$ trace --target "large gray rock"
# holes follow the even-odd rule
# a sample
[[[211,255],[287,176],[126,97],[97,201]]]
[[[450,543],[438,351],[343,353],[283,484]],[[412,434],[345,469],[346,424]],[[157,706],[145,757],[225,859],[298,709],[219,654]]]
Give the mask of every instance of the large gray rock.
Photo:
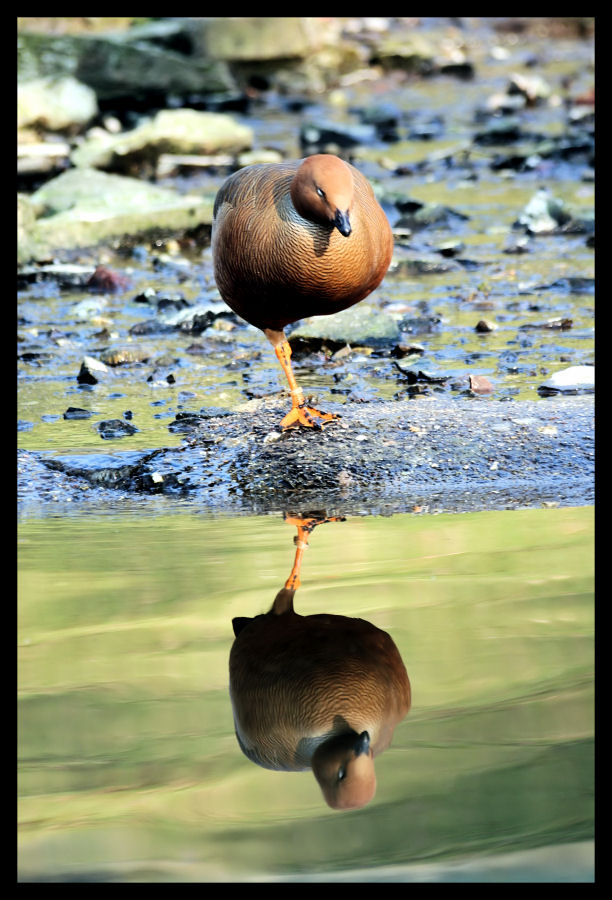
[[[92,246],[108,238],[155,232],[172,232],[212,222],[213,198],[184,195],[137,179],[103,173],[93,169],[71,169],[49,181],[32,196],[24,211],[17,259],[22,263],[56,250]]]
[[[322,343],[329,342],[333,344],[348,344],[354,346],[365,346],[397,341],[399,337],[400,331],[398,322],[391,316],[375,306],[363,302],[330,316],[315,316],[298,323],[290,334],[290,342],[297,342],[299,338],[310,342],[321,339]]]
[[[161,154],[192,154],[237,153],[252,146],[253,133],[250,128],[236,121],[230,116],[222,113],[202,112],[191,109],[161,110],[157,115],[129,131],[118,135],[100,132],[83,142],[71,155],[71,160],[75,166],[110,169],[127,167],[132,159],[145,158],[150,161],[158,159]]]
[[[95,90],[99,99],[135,98],[152,93],[161,94],[212,93],[230,91],[234,88],[234,81],[224,62],[207,58],[182,54],[161,47],[142,39],[138,30],[123,32],[100,34],[55,35],[21,31],[18,36],[18,72],[20,81],[53,75],[72,75]]]
[[[231,62],[296,58],[303,58],[322,46],[328,36],[329,26],[319,19],[308,17],[218,17],[205,20],[201,23],[199,42],[203,52],[208,57]]]

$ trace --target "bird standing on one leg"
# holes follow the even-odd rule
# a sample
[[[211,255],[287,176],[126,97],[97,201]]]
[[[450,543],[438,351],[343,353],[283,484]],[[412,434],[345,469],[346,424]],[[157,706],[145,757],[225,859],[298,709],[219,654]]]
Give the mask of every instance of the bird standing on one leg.
[[[362,300],[380,284],[390,264],[393,248],[391,227],[367,179],[354,167],[333,155],[318,154],[294,163],[251,165],[231,175],[221,187],[215,199],[212,238],[215,278],[223,300],[243,319],[262,330],[274,348],[289,383],[293,409],[281,421],[283,430],[297,425],[319,428],[337,416],[308,407],[294,375],[290,361],[291,349],[283,328],[301,318],[336,313]]]

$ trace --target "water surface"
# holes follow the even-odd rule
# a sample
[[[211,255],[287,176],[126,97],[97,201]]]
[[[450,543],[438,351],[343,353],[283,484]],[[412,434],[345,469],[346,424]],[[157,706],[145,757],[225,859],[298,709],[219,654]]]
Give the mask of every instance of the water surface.
[[[37,881],[216,881],[336,878],[361,881],[587,881],[593,879],[593,509],[576,507],[445,515],[354,518],[315,529],[305,559],[295,608],[302,613],[328,612],[365,618],[392,634],[404,661],[413,687],[413,708],[397,728],[391,748],[377,760],[378,791],[371,805],[345,814],[327,809],[312,774],[267,771],[247,761],[236,744],[228,691],[228,658],[233,638],[231,617],[265,612],[292,569],[294,529],[275,516],[209,519],[192,514],[148,516],[125,514],[23,520],[19,529],[19,877]]]

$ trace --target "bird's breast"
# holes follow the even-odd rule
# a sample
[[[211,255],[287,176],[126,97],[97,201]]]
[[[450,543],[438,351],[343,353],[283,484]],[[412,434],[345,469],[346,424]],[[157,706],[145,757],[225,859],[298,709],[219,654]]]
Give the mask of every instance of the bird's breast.
[[[225,301],[239,305],[248,298],[261,297],[270,308],[291,301],[294,312],[286,323],[308,315],[324,314],[346,308],[369,294],[381,282],[389,263],[388,246],[378,246],[381,222],[368,223],[358,211],[351,221],[353,229],[348,238],[341,235],[337,229],[305,220],[297,213],[287,196],[284,201],[262,207],[249,203],[221,210],[213,238],[216,280]]]

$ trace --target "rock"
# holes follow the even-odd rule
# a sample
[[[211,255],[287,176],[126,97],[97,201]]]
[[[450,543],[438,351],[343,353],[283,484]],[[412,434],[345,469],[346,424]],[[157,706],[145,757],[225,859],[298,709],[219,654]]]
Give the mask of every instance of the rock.
[[[18,192],[17,199],[17,259],[18,265],[23,265],[34,259],[43,258],[47,251],[46,243],[39,237],[36,231],[36,218],[40,211],[36,203],[31,197]]]
[[[427,257],[422,254],[417,255],[411,254],[401,257],[394,257],[390,266],[389,274],[405,277],[409,277],[415,275],[432,275],[443,274],[454,271],[461,271],[462,267],[458,260],[447,259],[440,260],[438,256]]]
[[[478,321],[475,327],[475,331],[479,333],[490,333],[498,328],[497,324],[486,320],[482,319]]]
[[[73,319],[80,321],[88,321],[95,317],[99,316],[107,306],[107,300],[102,297],[87,297],[73,306],[71,309]]]
[[[18,287],[24,287],[28,284],[37,283],[48,281],[55,282],[61,290],[81,290],[87,286],[95,270],[92,265],[64,263],[49,263],[38,265],[21,267],[18,273]]]
[[[82,361],[81,368],[77,377],[77,381],[81,384],[87,384],[94,385],[98,383],[100,377],[103,377],[109,373],[108,367],[102,362],[90,356],[86,356]]]
[[[535,141],[530,148],[517,149],[510,155],[496,155],[490,162],[491,169],[495,171],[506,169],[521,171],[533,171],[541,168],[543,160],[564,161],[584,161],[587,165],[594,166],[594,141],[592,135],[576,134],[565,134]]]
[[[401,339],[391,352],[391,357],[402,359],[406,357],[412,357],[416,358],[424,354],[425,350],[424,345],[402,340]]]
[[[184,308],[175,308],[167,307],[159,310],[158,319],[163,325],[178,329],[186,333],[200,334],[208,328],[219,318],[236,319],[235,315],[223,302],[211,303],[205,304],[197,304]]]
[[[475,134],[473,139],[476,144],[490,146],[494,146],[517,141],[523,137],[520,120],[516,117],[512,116],[504,116],[490,122],[484,130]]]
[[[592,392],[595,388],[595,367],[588,365],[583,365],[579,366],[572,366],[554,373],[548,380],[538,387],[538,392],[544,395],[565,392],[573,393],[584,392]]]
[[[443,385],[449,380],[450,376],[438,376],[419,370],[415,371],[410,369],[406,369],[394,361],[394,367],[407,379],[409,386],[419,382],[427,384],[434,384]]]
[[[258,164],[279,163],[283,162],[283,155],[278,151],[273,149],[259,148],[245,151],[239,154],[237,158],[237,162],[240,167],[245,167],[251,165]]]
[[[410,117],[411,124],[406,137],[411,141],[432,141],[442,139],[444,136],[446,125],[444,118],[437,114],[426,113],[418,116],[412,115]]]
[[[405,206],[400,203],[398,207],[402,214],[396,223],[397,227],[410,229],[416,231],[431,227],[449,226],[458,221],[466,221],[470,217],[457,210],[438,204],[427,204],[409,203]]]
[[[465,250],[465,245],[460,239],[450,239],[450,240],[442,242],[436,245],[435,252],[446,258],[452,258],[456,257]]]
[[[524,95],[519,93],[510,95],[501,91],[495,93],[488,98],[486,104],[486,109],[477,111],[478,121],[489,117],[492,113],[496,113],[500,115],[511,115],[524,109],[526,103],[526,99]]]
[[[298,58],[304,58],[323,45],[325,41],[332,23],[328,24],[321,20],[305,17],[240,17],[210,18],[202,22],[198,42],[207,58],[232,62],[244,62]]]
[[[93,169],[71,169],[49,181],[31,196],[28,216],[23,218],[22,231],[26,243],[22,250],[22,263],[34,257],[51,256],[54,250],[93,246],[104,240],[138,234],[172,232],[212,222],[213,198],[181,195],[169,189],[159,187],[137,179],[103,173]],[[31,208],[37,210],[38,216],[32,221]]]
[[[387,142],[396,141],[399,137],[398,129],[401,119],[401,113],[400,108],[391,103],[381,103],[380,105],[372,106],[366,108],[358,111],[360,119],[363,124],[375,127],[378,139]]]
[[[426,36],[416,31],[405,30],[400,33],[386,36],[379,40],[372,56],[372,61],[381,64],[385,70],[400,69],[417,72],[422,75],[431,74],[435,69],[436,48],[434,43]]]
[[[60,131],[74,126],[79,127],[83,126],[97,115],[98,107],[95,93],[91,88],[71,76],[40,78],[18,83],[17,96],[17,119],[19,128],[36,125],[51,131]]]
[[[148,336],[156,334],[161,334],[168,333],[174,330],[174,327],[161,322],[156,318],[138,322],[129,328],[129,335],[134,336]]]
[[[559,226],[570,221],[571,217],[565,208],[562,200],[555,198],[547,188],[540,188],[530,200],[515,223],[513,227],[524,227],[528,233],[535,234],[554,233]]]
[[[508,93],[510,96],[518,94],[524,97],[528,106],[534,106],[547,101],[551,98],[552,90],[550,86],[541,76],[532,74],[526,75],[519,73],[514,73],[511,77],[510,83],[508,87]]]
[[[187,109],[162,110],[155,116],[129,131],[116,135],[102,131],[85,141],[72,152],[71,160],[75,166],[127,171],[144,160],[155,163],[162,154],[209,154],[224,153],[235,154],[252,147],[253,133],[250,128],[237,122],[228,114]]]
[[[330,147],[347,148],[372,143],[376,138],[377,134],[376,129],[373,125],[361,124],[344,124],[325,121],[320,122],[306,122],[301,125],[299,137],[301,147],[304,153],[309,155],[313,153],[324,152]]]
[[[493,391],[493,386],[489,380],[485,376],[477,375],[473,375],[469,374],[469,382],[470,390],[474,393],[480,394],[485,393],[489,393]]]
[[[424,333],[432,333],[442,321],[440,317],[436,315],[425,315],[423,316],[404,316],[399,323],[400,331],[404,336],[405,341],[405,335]]]
[[[552,290],[565,293],[574,294],[579,294],[584,293],[593,294],[595,289],[595,279],[591,277],[579,276],[568,276],[547,284],[537,285],[535,290]]]
[[[168,373],[158,368],[153,371],[147,378],[147,382],[155,385],[176,384],[176,378],[172,373]]]
[[[18,360],[22,362],[38,366],[44,363],[49,362],[55,358],[53,354],[44,351],[33,350],[18,354]]]
[[[128,285],[128,280],[123,276],[118,273],[103,266],[98,266],[91,275],[87,282],[87,288],[92,291],[106,293],[114,293],[126,289]]]
[[[573,324],[573,320],[566,317],[558,317],[539,323],[526,323],[519,326],[519,331],[523,331],[539,329],[553,329],[568,330],[572,328]]]
[[[113,367],[130,364],[136,362],[147,362],[151,356],[151,351],[147,348],[137,345],[132,345],[126,347],[110,348],[102,352],[100,359],[104,365]]]
[[[509,241],[502,251],[506,254],[516,254],[516,255],[533,252],[533,245],[528,235],[522,235],[510,240]]]
[[[87,419],[93,415],[92,411],[81,408],[70,407],[63,413],[63,418],[67,420],[76,420]]]
[[[466,59],[462,46],[463,40],[457,31],[457,37],[448,33],[431,37],[413,29],[395,29],[379,40],[372,52],[371,62],[380,64],[386,70],[400,69],[424,75],[445,74],[462,78],[471,78],[474,73],[473,64]]]
[[[116,439],[133,434],[139,430],[136,427],[125,421],[120,419],[104,420],[98,423],[97,428],[103,440]]]
[[[17,173],[20,178],[38,177],[41,181],[59,173],[69,167],[70,146],[67,142],[54,139],[37,142],[23,141],[23,130],[18,134],[17,157]]]
[[[165,49],[144,38],[141,30],[135,28],[122,33],[92,34],[45,34],[23,31],[18,33],[18,71],[22,80],[49,76],[68,75],[78,72],[79,80],[94,90],[99,100],[117,100],[125,97],[132,105],[137,101],[158,98],[170,93],[180,97],[191,93],[206,94],[235,90],[235,83],[225,63],[203,55],[189,55]],[[150,33],[151,40],[157,39]]]
[[[345,344],[355,346],[370,346],[397,342],[400,334],[398,323],[391,316],[374,306],[363,302],[331,316],[318,316],[303,320],[289,334],[289,343],[299,345],[300,340],[320,339],[324,343],[329,341],[334,350]]]

